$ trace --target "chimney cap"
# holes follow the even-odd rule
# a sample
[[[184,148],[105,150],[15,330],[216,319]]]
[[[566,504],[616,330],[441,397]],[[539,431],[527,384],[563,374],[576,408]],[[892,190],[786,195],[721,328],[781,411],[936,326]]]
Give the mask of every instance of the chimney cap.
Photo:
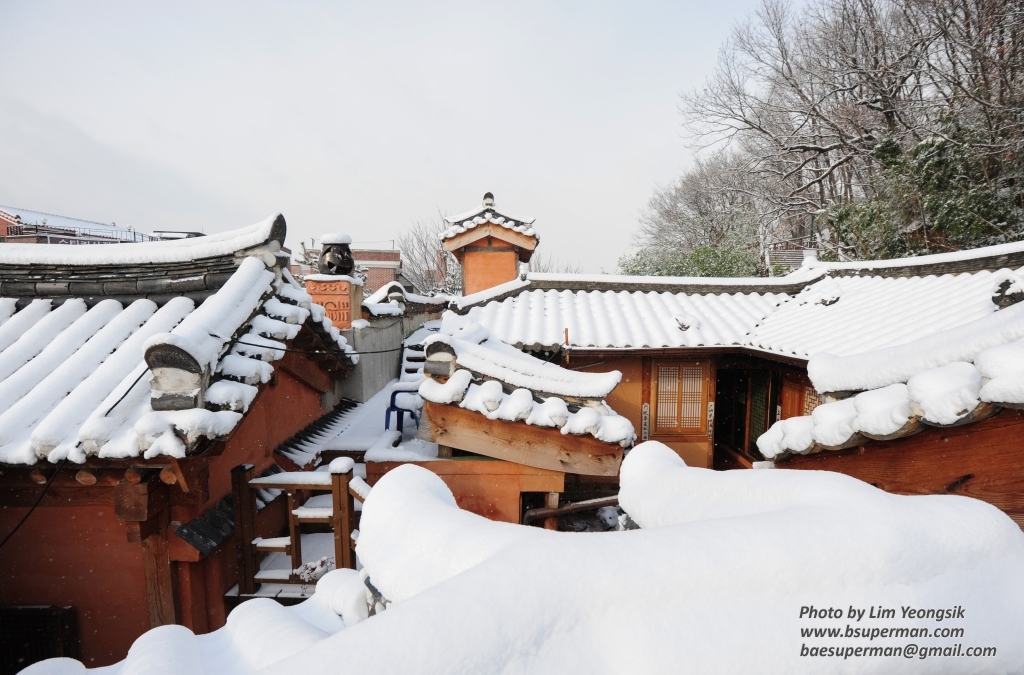
[[[482,205],[487,206],[494,207],[494,195],[490,192],[486,192],[483,197]]]

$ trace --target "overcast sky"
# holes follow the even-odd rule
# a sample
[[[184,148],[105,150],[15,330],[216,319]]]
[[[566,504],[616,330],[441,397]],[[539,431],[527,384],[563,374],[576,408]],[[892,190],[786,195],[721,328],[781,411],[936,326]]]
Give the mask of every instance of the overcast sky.
[[[535,218],[543,252],[591,271],[614,271],[618,257],[629,249],[639,213],[655,185],[669,182],[689,163],[692,151],[680,134],[677,93],[703,83],[731,26],[755,8],[756,0],[491,3],[332,2],[0,2],[0,204],[155,230],[166,229],[228,230],[281,211],[289,224],[289,246],[328,231],[348,231],[357,243],[392,239],[413,221],[469,210],[490,190],[498,207]]]

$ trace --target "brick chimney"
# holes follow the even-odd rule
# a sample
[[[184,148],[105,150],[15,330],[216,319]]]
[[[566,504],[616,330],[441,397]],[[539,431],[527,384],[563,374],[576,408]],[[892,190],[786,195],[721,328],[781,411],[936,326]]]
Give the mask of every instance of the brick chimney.
[[[519,273],[519,263],[529,261],[540,240],[533,227],[534,218],[523,218],[496,209],[493,194],[487,191],[479,207],[461,215],[446,219],[450,226],[442,235],[444,248],[453,254],[462,266],[463,276],[463,295],[470,295],[516,279]]]
[[[352,320],[361,318],[362,295],[363,289],[360,279],[350,276],[355,266],[350,248],[351,238],[343,234],[328,234],[321,237],[322,250],[318,260],[318,274],[305,276],[305,287],[313,302],[324,306],[326,314],[334,326],[340,330],[352,328]]]

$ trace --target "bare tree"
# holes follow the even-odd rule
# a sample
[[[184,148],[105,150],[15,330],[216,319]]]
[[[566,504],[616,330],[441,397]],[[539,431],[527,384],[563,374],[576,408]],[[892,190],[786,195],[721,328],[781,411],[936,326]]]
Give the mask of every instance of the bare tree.
[[[549,256],[536,250],[527,264],[527,271],[541,273],[557,273],[578,274],[582,273],[582,268],[579,264],[568,261],[563,261],[559,258]]]
[[[816,0],[798,9],[781,0],[765,0],[758,13],[736,28],[721,51],[717,70],[701,89],[682,95],[681,110],[690,139],[703,150],[730,148],[742,179],[733,182],[737,194],[744,192],[758,215],[758,236],[786,237],[812,235],[827,249],[861,256],[961,247],[1024,235],[1019,225],[1024,201],[1020,178],[1024,173],[1024,0]],[[713,236],[719,229],[705,218],[697,232]],[[660,190],[654,198],[675,199],[671,190]],[[641,236],[650,240],[649,224],[641,220]],[[851,222],[873,222],[871,232]],[[699,180],[700,167],[685,179]],[[857,214],[848,209],[856,205],[867,205]]]
[[[462,283],[461,268],[454,256],[442,247],[442,234],[449,226],[440,213],[437,218],[432,220],[417,220],[399,236],[397,242],[402,254],[403,273],[421,293],[429,294],[442,293],[456,295],[461,293]]]

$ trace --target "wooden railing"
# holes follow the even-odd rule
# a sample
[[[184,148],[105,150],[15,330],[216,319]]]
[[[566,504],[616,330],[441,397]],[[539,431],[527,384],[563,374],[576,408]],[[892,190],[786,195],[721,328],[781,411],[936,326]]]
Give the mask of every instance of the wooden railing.
[[[232,470],[232,481],[239,576],[239,596],[253,595],[260,586],[259,560],[262,553],[281,552],[290,555],[291,567],[287,574],[272,580],[279,583],[301,583],[309,581],[300,578],[295,572],[303,565],[301,545],[301,524],[306,523],[330,524],[334,535],[335,567],[355,569],[354,541],[352,537],[355,521],[354,498],[364,501],[370,489],[363,479],[353,475],[353,463],[350,458],[342,457],[331,462],[329,472],[283,472],[270,476],[254,477],[254,466],[247,464],[239,465]],[[288,535],[267,539],[259,538],[256,531],[256,489],[280,489],[286,494],[289,526]],[[331,493],[331,507],[318,506],[308,507],[304,504],[312,493]]]

